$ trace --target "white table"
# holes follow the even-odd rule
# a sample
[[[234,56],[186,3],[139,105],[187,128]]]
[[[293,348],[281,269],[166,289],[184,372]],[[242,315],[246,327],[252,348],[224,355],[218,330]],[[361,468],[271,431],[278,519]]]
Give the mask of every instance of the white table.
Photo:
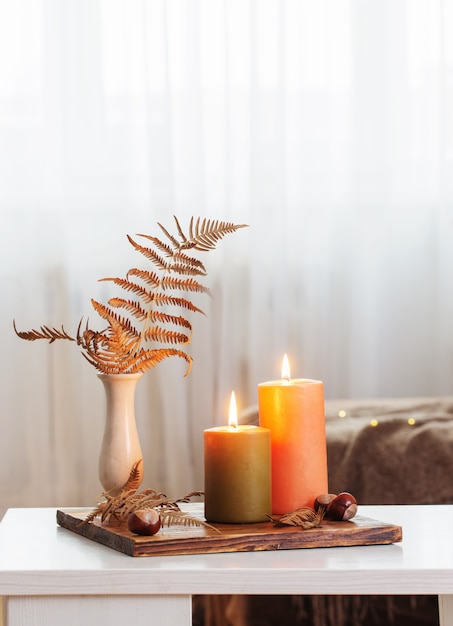
[[[438,594],[441,626],[453,626],[453,505],[432,506],[386,506],[360,507],[360,514],[403,526],[403,542],[391,545],[348,547],[184,556],[134,558],[115,551],[56,525],[56,509],[10,509],[0,524],[0,595],[4,596],[4,626],[47,626],[51,624],[78,626],[141,624],[153,623],[162,626],[182,626],[191,624],[191,594],[198,594]]]

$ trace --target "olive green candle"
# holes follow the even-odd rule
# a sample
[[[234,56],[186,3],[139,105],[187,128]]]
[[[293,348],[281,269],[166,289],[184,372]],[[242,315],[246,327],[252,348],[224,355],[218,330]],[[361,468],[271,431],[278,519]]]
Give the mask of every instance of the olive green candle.
[[[205,516],[208,522],[231,523],[250,523],[268,521],[268,517],[271,513],[271,462],[270,429],[251,425],[237,426],[231,425],[204,430],[205,498]]]

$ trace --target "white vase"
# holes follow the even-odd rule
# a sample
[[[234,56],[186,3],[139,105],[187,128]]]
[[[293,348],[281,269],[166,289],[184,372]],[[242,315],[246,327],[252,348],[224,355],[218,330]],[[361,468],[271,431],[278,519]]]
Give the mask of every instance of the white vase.
[[[142,372],[135,374],[99,374],[98,378],[103,382],[106,398],[106,415],[104,431],[99,460],[99,478],[104,490],[112,495],[116,495],[128,480],[134,464],[143,459],[135,418],[135,391],[137,383],[142,376]],[[140,473],[137,484],[140,484],[143,478],[143,462],[138,469]]]

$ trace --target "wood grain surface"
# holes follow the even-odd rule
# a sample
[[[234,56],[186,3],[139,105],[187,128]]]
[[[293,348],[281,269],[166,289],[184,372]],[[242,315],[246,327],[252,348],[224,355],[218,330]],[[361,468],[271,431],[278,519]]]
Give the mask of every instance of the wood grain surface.
[[[94,541],[131,556],[163,556],[195,554],[272,550],[290,550],[294,549],[383,544],[395,543],[402,541],[402,527],[357,515],[353,520],[344,522],[323,521],[320,527],[305,530],[295,527],[275,527],[272,522],[249,524],[213,524],[217,530],[204,527],[171,526],[162,528],[155,536],[139,536],[130,532],[125,523],[114,526],[105,526],[99,520],[89,523],[84,521],[91,509],[57,509],[57,522],[61,526]],[[181,508],[204,520],[204,503],[190,503]]]

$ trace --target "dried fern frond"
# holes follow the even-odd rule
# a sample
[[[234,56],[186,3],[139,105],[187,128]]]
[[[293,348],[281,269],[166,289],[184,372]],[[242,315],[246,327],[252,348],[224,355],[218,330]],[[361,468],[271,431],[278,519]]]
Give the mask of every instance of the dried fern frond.
[[[75,338],[71,337],[65,330],[63,325],[60,330],[46,326],[41,326],[39,330],[22,331],[18,331],[16,327],[15,320],[13,320],[13,326],[16,333],[20,338],[30,341],[34,341],[40,339],[47,339],[51,343],[58,339],[63,339],[71,341],[75,341]]]
[[[103,495],[107,498],[106,502],[99,503],[97,507],[85,519],[85,521],[92,521],[98,516],[102,523],[108,525],[114,523],[127,521],[129,514],[137,510],[149,508],[155,508],[167,502],[168,500],[167,495],[149,489],[138,493],[134,490],[128,491],[122,491],[117,495],[112,497],[107,493]]]
[[[174,247],[164,242],[157,237],[143,234],[139,234],[138,236],[147,239],[152,242],[156,249],[157,249],[164,254],[164,258],[165,257],[173,258],[173,251]],[[148,251],[146,248],[142,248],[131,238],[129,238],[131,244],[146,255]],[[158,263],[163,264],[162,260]]]
[[[167,255],[171,257],[171,263],[166,267],[174,272],[185,275],[208,275],[204,265],[200,260],[185,253],[181,250],[173,249],[156,237],[143,234],[140,234],[136,236],[152,241],[156,247],[157,247]],[[138,251],[142,251],[146,254],[148,250],[145,246],[141,246],[130,237],[129,241]],[[158,262],[161,266],[165,263],[161,257]],[[179,245],[175,239],[175,247]]]
[[[163,507],[159,509],[159,514],[162,526],[179,525],[187,527],[206,527],[216,531],[217,533],[221,531],[207,522],[188,513],[174,508]]]
[[[127,339],[125,337],[134,339],[140,336],[139,331],[133,326],[132,321],[128,318],[120,315],[110,307],[96,301],[92,298],[91,302],[93,307],[100,317],[104,319],[108,322],[108,326],[107,330],[100,333],[104,339],[108,339],[109,335],[119,332],[122,338]]]
[[[156,251],[152,248],[146,247],[139,244],[129,236],[127,236],[128,240],[135,249],[142,254],[156,266],[159,271],[164,271],[168,270],[169,266],[168,262],[165,261],[165,258],[156,253]]]
[[[118,495],[113,496],[106,492],[102,494],[106,499],[104,502],[98,503],[97,507],[85,517],[84,521],[90,523],[99,518],[102,524],[110,525],[127,521],[129,515],[136,511],[154,508],[159,512],[162,526],[166,525],[201,526],[208,527],[219,532],[216,528],[201,519],[181,510],[179,504],[188,502],[194,497],[202,496],[204,491],[193,491],[181,498],[174,500],[169,499],[166,495],[153,489],[146,489],[137,494],[136,477],[141,461],[138,461],[134,466],[126,483]]]
[[[160,294],[155,294],[154,301],[155,306],[174,306],[186,309],[190,311],[199,313],[204,314],[202,310],[194,305],[188,300],[184,298],[180,297],[171,296],[163,293],[158,293]]]
[[[154,311],[149,315],[150,322],[157,322],[171,324],[177,326],[184,327],[190,331],[192,330],[192,326],[191,322],[190,322],[180,315],[172,315],[164,312]]]
[[[187,364],[187,368],[184,375],[185,377],[189,374],[193,364],[193,360],[192,357],[182,350],[171,348],[166,349],[160,348],[161,349],[145,350],[141,350],[130,362],[129,369],[130,373],[144,372],[151,368],[155,367],[164,360],[173,357],[177,357],[183,359]]]
[[[175,344],[188,345],[190,342],[190,337],[184,333],[180,333],[162,328],[158,326],[154,326],[147,329],[144,334],[145,341],[156,341],[161,343],[170,344]]]
[[[127,300],[124,298],[115,297],[109,299],[108,303],[110,307],[124,309],[128,312],[135,318],[140,321],[144,321],[147,317],[148,313],[141,305],[138,301]]]
[[[210,294],[210,290],[195,277],[206,276],[206,269],[202,262],[187,252],[193,250],[205,252],[214,249],[217,243],[228,234],[247,226],[224,221],[196,218],[190,220],[188,235],[184,232],[178,219],[174,216],[177,235],[172,235],[162,224],[157,223],[167,240],[151,235],[136,235],[145,241],[147,245],[143,245],[127,234],[130,245],[151,263],[151,269],[130,268],[125,277],[105,277],[100,281],[109,281],[134,297],[111,297],[106,305],[91,299],[92,308],[107,325],[103,330],[92,330],[87,323],[83,331],[81,319],[75,338],[68,334],[65,330],[41,326],[38,330],[18,331],[14,321],[13,326],[16,333],[20,338],[30,341],[45,339],[52,343],[58,339],[63,339],[77,342],[85,359],[101,373],[109,374],[145,372],[167,358],[177,356],[184,359],[188,365],[185,376],[191,371],[192,359],[185,351],[177,348],[169,349],[168,344],[184,347],[190,344],[192,337],[192,325],[185,312],[204,313],[188,298],[189,294]],[[188,333],[177,331],[178,327],[188,329]],[[168,324],[177,328],[167,328]]]
[[[158,225],[166,236],[170,241],[172,246],[174,250],[180,250],[185,247],[178,242],[177,238],[172,235],[160,222]],[[183,244],[187,243],[187,239],[184,234],[182,230],[179,222],[175,215],[174,218],[179,235]]]
[[[203,263],[198,259],[189,256],[181,251],[177,251],[173,256],[173,262],[172,270],[176,272],[181,274],[192,275],[200,275],[204,276],[208,274]]]
[[[183,497],[178,499],[174,501],[175,503],[176,504],[181,503],[185,503],[189,502],[195,497],[200,497],[204,496],[204,491],[191,491]]]
[[[140,279],[152,289],[154,289],[159,286],[160,280],[158,275],[155,271],[143,270],[136,268],[131,268],[127,273],[126,278],[128,281],[130,276],[134,276]]]
[[[305,530],[319,526],[325,514],[325,507],[320,507],[316,513],[311,507],[302,507],[291,513],[285,514],[278,518],[269,518],[274,522],[275,526],[295,526],[300,527]]]
[[[120,362],[116,363],[114,359],[115,354],[106,353],[104,358],[102,353],[98,352],[95,356],[95,358],[91,358],[89,354],[83,354],[87,361],[101,373],[110,374],[116,374],[124,372],[127,367],[127,373],[143,373],[148,370],[155,367],[164,360],[175,356],[185,360],[187,364],[187,368],[184,376],[188,375],[192,367],[193,361],[192,357],[183,351],[171,348],[165,349],[162,348],[153,350],[143,350],[127,359],[124,355]]]
[[[135,295],[142,299],[146,304],[150,304],[153,299],[153,294],[152,290],[147,289],[141,285],[132,282],[126,278],[103,278],[98,282],[105,282],[109,281],[115,284],[126,291],[131,292]]]
[[[86,523],[92,523],[96,518],[100,517],[104,509],[107,504],[107,502],[103,502],[98,504],[96,508],[91,511],[84,519],[81,523],[85,522]]]
[[[193,279],[189,278],[182,279],[168,276],[163,279],[161,283],[161,288],[164,290],[178,290],[190,292],[194,292],[205,293],[210,294],[210,289],[204,286],[199,282]]]
[[[216,243],[227,234],[233,232],[237,229],[232,223],[209,220],[204,219],[200,225],[200,218],[198,218],[192,233],[192,227],[191,230],[191,239],[196,242],[195,249],[202,251],[207,251],[215,248]],[[193,224],[193,220],[191,220],[191,228]]]
[[[171,324],[175,326],[183,327],[191,331],[192,329],[192,323],[180,315],[174,315],[160,311],[155,310],[150,313],[145,310],[138,302],[116,297],[109,300],[109,305],[115,308],[122,308],[132,313],[138,319],[142,320],[146,318],[152,323]]]
[[[134,463],[131,470],[127,481],[121,489],[127,492],[136,491],[141,484],[142,480],[143,463],[143,459],[139,459],[138,461]]]

